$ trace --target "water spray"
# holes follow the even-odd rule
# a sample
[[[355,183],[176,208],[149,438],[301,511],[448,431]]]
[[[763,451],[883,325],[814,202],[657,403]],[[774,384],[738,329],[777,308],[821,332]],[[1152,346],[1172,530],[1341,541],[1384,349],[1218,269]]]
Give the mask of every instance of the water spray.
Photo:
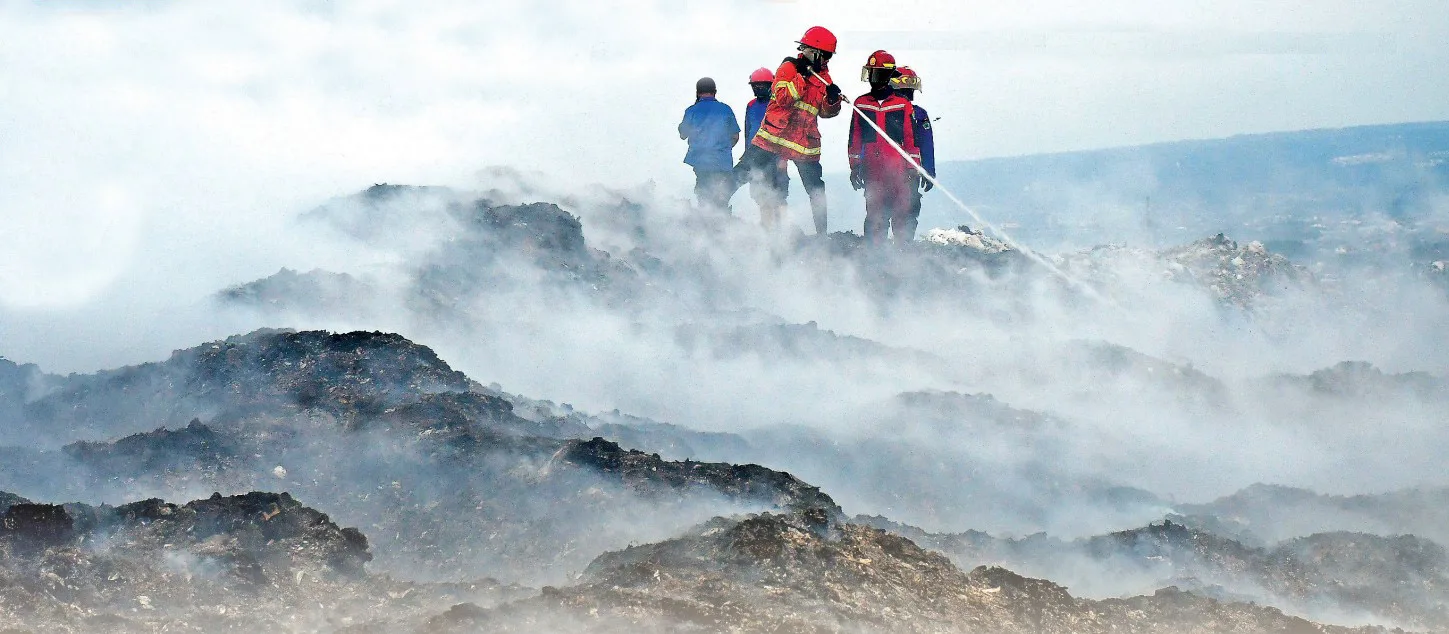
[[[928,172],[883,129],[868,115],[853,103],[842,97],[841,102],[849,105],[853,111],[910,164],[922,177],[932,184],[934,189],[939,190],[977,222],[998,236],[1004,243],[1022,253],[1067,283],[1082,290],[1087,295],[1102,302],[1115,305],[1111,300],[1101,295],[1085,283],[1067,274],[1043,256],[1010,237],[1004,230],[987,220],[966,204]],[[815,70],[811,69],[811,74],[827,85],[831,83],[819,75]]]

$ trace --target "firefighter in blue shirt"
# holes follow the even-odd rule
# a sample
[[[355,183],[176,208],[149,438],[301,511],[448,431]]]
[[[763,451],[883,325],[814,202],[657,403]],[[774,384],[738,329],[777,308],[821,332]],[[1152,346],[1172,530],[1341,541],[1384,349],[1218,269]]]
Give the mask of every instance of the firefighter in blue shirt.
[[[762,226],[768,230],[779,226],[784,209],[784,197],[789,185],[788,176],[783,169],[774,171],[750,170],[743,160],[735,167],[738,185],[750,183],[750,194],[760,210]],[[773,95],[774,72],[762,67],[751,73],[749,83],[755,98],[748,105],[746,110],[745,137],[747,144],[752,140],[760,127]],[[772,179],[776,182],[771,187],[765,179]]]
[[[899,76],[891,80],[891,84],[902,97],[913,102],[914,117],[916,131],[915,140],[921,158],[920,165],[932,178],[936,178],[933,132],[929,115],[923,107],[914,103],[914,94],[922,89],[922,81],[918,74],[908,67],[901,67]],[[934,186],[928,179],[920,178],[920,188],[913,195],[912,217],[918,219],[922,205],[922,194],[931,190]]]
[[[716,100],[717,87],[713,79],[706,77],[696,82],[696,102],[685,111],[678,129],[680,137],[688,142],[688,149],[683,162],[693,167],[696,175],[695,193],[702,207],[728,211],[729,199],[735,188],[732,149],[739,142],[741,130],[733,110],[727,105]]]

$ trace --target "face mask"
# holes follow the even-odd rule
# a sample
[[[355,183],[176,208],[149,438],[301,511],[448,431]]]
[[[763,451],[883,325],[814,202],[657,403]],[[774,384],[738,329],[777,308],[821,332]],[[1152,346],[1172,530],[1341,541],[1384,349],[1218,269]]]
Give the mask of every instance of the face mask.
[[[762,100],[769,100],[771,97],[771,85],[766,83],[753,83],[751,86],[755,97]]]
[[[833,54],[804,46],[802,50],[804,58],[809,61],[812,68],[818,72],[825,70],[829,60]]]

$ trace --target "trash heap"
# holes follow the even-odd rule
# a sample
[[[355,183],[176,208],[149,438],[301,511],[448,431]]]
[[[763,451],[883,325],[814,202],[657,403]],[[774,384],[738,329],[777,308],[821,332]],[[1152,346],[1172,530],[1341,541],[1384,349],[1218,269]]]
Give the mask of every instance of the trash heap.
[[[335,605],[384,601],[390,588],[365,574],[364,565],[371,559],[366,538],[357,529],[337,527],[326,515],[301,504],[286,494],[256,492],[237,496],[215,496],[178,506],[154,498],[117,507],[40,504],[8,497],[0,509],[0,623],[43,631],[156,631],[167,628],[214,631],[234,627],[261,627],[271,631],[294,631],[321,624],[315,606],[324,601]]]
[[[1443,260],[1436,260],[1426,265],[1423,269],[1424,276],[1433,284],[1449,293],[1449,261]]]
[[[788,436],[706,435],[622,415],[600,418],[480,385],[444,363],[433,351],[395,334],[263,331],[178,351],[165,361],[87,375],[51,376],[0,364],[15,380],[0,403],[35,427],[89,435],[60,449],[0,446],[0,475],[19,492],[70,490],[91,500],[135,499],[134,491],[202,489],[188,505],[146,500],[116,507],[37,503],[0,492],[0,629],[14,623],[40,631],[706,631],[1139,632],[1383,632],[1321,626],[1251,602],[1323,619],[1320,601],[1356,608],[1374,621],[1446,629],[1449,557],[1425,538],[1358,536],[1336,522],[1301,540],[1250,542],[1214,529],[1253,514],[1230,509],[1071,542],[1036,536],[1011,541],[976,532],[944,537],[864,517],[851,524],[828,493],[757,458],[669,459],[617,443],[605,429],[629,429],[639,441],[776,442],[781,452],[806,446]],[[1015,408],[988,395],[922,390],[893,397],[871,420],[901,438],[921,431],[940,442],[970,443],[1007,433],[1051,457],[1070,420]],[[926,477],[974,487],[972,465],[935,460],[918,446],[821,434],[800,436],[821,459],[842,462],[918,499],[933,499]],[[807,325],[724,330],[725,353],[757,349],[833,360],[831,350],[878,357],[902,352]],[[1094,344],[1077,352],[1070,363],[1210,396],[1223,387],[1204,374],[1119,348]],[[1386,389],[1443,389],[1428,376],[1385,374],[1363,364],[1347,364],[1302,377],[1283,377],[1271,386],[1374,399]],[[1344,501],[1381,522],[1415,516],[1425,523],[1379,534],[1442,534],[1441,493],[1390,506]],[[1169,508],[1148,492],[1069,478],[1059,499],[1087,499],[1095,512],[1118,503]],[[1088,595],[1059,565],[1071,557],[1089,574],[1163,582],[1126,593]],[[1003,500],[981,497],[965,505],[973,509],[1004,509]],[[477,578],[484,575],[547,588],[536,591]],[[707,348],[715,333],[689,334]]]
[[[765,514],[739,519],[715,519],[679,538],[604,554],[593,562],[578,585],[544,589],[539,596],[492,609],[460,604],[429,621],[438,632],[522,632],[526,631],[651,632],[819,632],[866,631],[1052,634],[1110,632],[1383,632],[1376,628],[1342,628],[1318,625],[1268,607],[1221,602],[1169,588],[1150,596],[1098,601],[1075,598],[1059,585],[986,565],[965,573],[940,554],[925,550],[906,538],[864,525],[831,523],[808,515]]]
[[[974,230],[966,225],[961,225],[954,229],[935,228],[928,230],[923,239],[928,243],[950,247],[963,247],[986,253],[1000,253],[1014,249],[1005,242],[989,236],[979,230]]]
[[[169,360],[92,375],[54,376],[47,396],[23,405],[33,427],[113,440],[71,441],[59,451],[0,447],[0,478],[19,491],[60,491],[70,499],[122,499],[137,490],[171,491],[190,496],[282,487],[382,536],[382,565],[393,568],[426,567],[437,575],[463,579],[483,570],[517,581],[549,580],[580,568],[600,552],[643,537],[660,538],[714,515],[748,510],[821,508],[841,512],[828,495],[789,474],[756,465],[666,459],[605,440],[580,416],[548,403],[523,399],[519,409],[498,390],[478,385],[443,362],[429,349],[393,334],[262,331],[175,352]],[[642,530],[630,518],[648,511],[656,520]],[[123,434],[144,424],[151,431]]]
[[[1063,271],[1086,282],[1110,291],[1148,288],[1164,280],[1201,288],[1222,305],[1251,311],[1265,298],[1277,292],[1312,284],[1315,278],[1308,270],[1291,262],[1284,256],[1272,253],[1260,242],[1255,241],[1242,245],[1220,234],[1181,246],[1158,251],[1120,245],[1104,245],[1054,258]]]
[[[1328,605],[1374,615],[1405,626],[1440,632],[1449,626],[1449,613],[1442,608],[1449,593],[1449,552],[1431,540],[1409,535],[1389,537],[1363,533],[1339,532],[1318,533],[1267,545],[1222,536],[1221,529],[1204,529],[1215,517],[1174,517],[1139,528],[1074,540],[1061,540],[1040,534],[1019,538],[999,538],[977,531],[939,535],[877,517],[859,517],[854,520],[910,537],[915,543],[947,555],[958,567],[1002,566],[1030,575],[1051,575],[1054,581],[1101,596],[1126,596],[1169,586],[1222,601],[1267,603],[1301,614]]]
[[[1269,252],[1261,242],[1254,241],[1242,246],[1220,233],[1212,237],[1160,252],[1159,257],[1167,266],[1169,278],[1177,281],[1197,283],[1207,288],[1219,301],[1243,308],[1251,308],[1263,295],[1312,281],[1312,275],[1305,269],[1292,263],[1283,256]]]
[[[217,293],[217,299],[226,303],[273,310],[303,309],[315,312],[328,312],[334,314],[352,314],[359,307],[365,307],[376,298],[378,291],[374,286],[348,273],[338,273],[317,269],[301,272],[284,267],[273,275],[250,282],[229,287]]]

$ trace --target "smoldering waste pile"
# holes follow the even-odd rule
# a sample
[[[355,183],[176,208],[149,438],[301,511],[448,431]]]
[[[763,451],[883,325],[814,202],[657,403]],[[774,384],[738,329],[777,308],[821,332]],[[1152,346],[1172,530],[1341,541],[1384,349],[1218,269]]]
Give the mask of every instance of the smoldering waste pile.
[[[735,221],[708,217],[669,223],[649,216],[627,197],[607,197],[590,216],[618,245],[611,251],[589,245],[580,218],[551,203],[508,204],[505,195],[493,190],[479,195],[442,188],[377,185],[353,196],[340,198],[303,215],[302,226],[336,231],[359,246],[404,256],[395,273],[407,281],[390,298],[431,319],[455,319],[480,297],[522,290],[532,294],[584,294],[597,304],[621,310],[703,302],[703,309],[730,310],[742,289],[725,279],[708,254],[675,235],[681,230],[721,239],[740,228]],[[1015,247],[963,225],[955,229],[931,229],[905,254],[883,259],[854,232],[834,232],[825,244],[794,234],[786,258],[817,257],[822,250],[839,259],[836,268],[860,267],[860,281],[887,297],[968,292],[1019,293],[1030,283],[1059,281]],[[1121,291],[1120,267],[1198,289],[1227,306],[1250,308],[1263,296],[1313,283],[1312,274],[1256,242],[1240,245],[1222,234],[1158,253],[1113,247],[1065,255],[1057,263],[1089,285],[1109,291]],[[286,310],[324,314],[365,315],[364,305],[378,300],[380,289],[364,277],[316,269],[302,274],[285,268],[272,276],[220,291],[220,302],[271,311]],[[422,247],[407,238],[425,229],[451,236],[445,242]]]
[[[142,489],[282,487],[348,518],[346,529],[285,493],[213,494],[180,506],[153,499],[114,506],[36,504],[7,493],[3,497],[4,615],[34,631],[268,628],[290,631],[538,631],[682,631],[838,630],[1020,632],[1149,631],[1337,631],[1196,583],[1120,601],[1081,599],[1052,583],[977,564],[960,547],[902,525],[889,532],[846,520],[831,497],[787,474],[754,465],[670,461],[593,437],[594,428],[626,429],[645,441],[670,432],[657,423],[615,416],[553,415],[560,407],[483,387],[457,373],[426,349],[393,334],[266,331],[177,352],[169,361],[94,375],[41,377],[44,396],[18,404],[33,427],[64,420],[74,429],[118,436],[154,417],[187,424],[103,441],[76,441],[57,452],[13,448],[2,472],[8,487],[41,489],[41,480],[58,479],[76,495],[108,490],[111,498]],[[1422,623],[1444,623],[1443,615],[1422,607],[1443,601],[1442,581],[1413,594],[1393,590],[1365,596],[1364,605]],[[680,510],[679,526],[653,544],[629,546],[641,533],[619,530],[590,542],[583,531],[608,531],[619,510],[657,515]],[[1275,555],[1209,540],[1209,562],[1248,553],[1255,566],[1217,565],[1218,578],[1270,572]],[[1429,557],[1412,570],[1442,576],[1442,553],[1430,545],[1401,542],[1401,556]],[[1338,540],[1331,552],[1374,560],[1375,539]],[[1354,567],[1360,583],[1390,582],[1406,569],[1384,564],[1375,578]],[[404,483],[389,468],[401,466],[446,481],[432,490],[417,475]],[[408,449],[406,460],[358,449],[379,441]],[[326,444],[346,453],[345,459],[302,461]],[[1305,557],[1330,547],[1320,543],[1289,544]],[[945,403],[939,396],[906,395],[907,402]],[[530,517],[524,495],[546,497]],[[508,581],[551,582],[535,591]],[[558,532],[559,523],[578,524],[580,532]],[[1123,550],[1154,559],[1138,545]],[[444,497],[437,488],[465,491]]]
[[[70,493],[124,497],[137,490],[168,490],[203,496],[212,491],[283,487],[306,499],[347,500],[337,506],[342,516],[377,534],[389,563],[424,565],[433,574],[461,575],[480,567],[530,580],[555,580],[567,569],[578,568],[626,529],[632,515],[651,509],[666,532],[708,517],[711,509],[834,507],[827,496],[791,477],[761,467],[666,461],[596,437],[588,426],[575,420],[544,415],[528,420],[514,413],[513,404],[448,367],[429,350],[392,334],[264,331],[178,352],[167,361],[89,376],[50,377],[45,397],[23,404],[28,418],[18,427],[43,438],[47,429],[64,429],[63,441],[85,433],[111,438],[157,423],[176,426],[123,437],[113,442],[76,441],[55,452],[15,448],[0,470],[18,488],[55,487]],[[58,460],[72,467],[57,473],[44,467]]]
[[[805,514],[790,516],[766,514],[739,520],[717,519],[673,540],[602,555],[590,566],[581,584],[566,588],[545,588],[540,596],[489,610],[458,607],[430,623],[445,631],[544,631],[585,626],[598,631],[767,631],[822,632],[848,631],[1065,633],[1070,632],[1346,632],[1375,630],[1326,627],[1285,615],[1276,609],[1244,604],[1229,604],[1171,589],[1126,600],[1091,601],[1074,598],[1064,588],[1047,581],[1026,578],[1001,568],[983,566],[966,573],[941,556],[897,535],[858,524],[830,524]]]
[[[1120,275],[1117,270],[1145,271],[1164,280],[1203,288],[1216,300],[1227,306],[1251,310],[1264,298],[1284,290],[1310,286],[1316,283],[1312,273],[1281,255],[1270,252],[1261,242],[1239,243],[1221,234],[1187,244],[1159,251],[1108,245],[1060,257],[1059,262],[1068,270],[1090,279],[1116,280]]]
[[[461,600],[484,603],[530,594],[522,589],[493,583],[417,584],[366,574],[363,566],[371,559],[366,538],[354,528],[340,528],[326,515],[303,505],[287,494],[254,492],[230,497],[218,495],[177,506],[155,498],[118,506],[34,504],[14,496],[0,506],[0,611],[8,632],[41,631],[147,632],[156,631],[319,631],[401,614],[422,615]]]
[[[1258,487],[1209,504],[1181,504],[1120,482],[1069,471],[1075,454],[1063,437],[1089,434],[1073,419],[987,394],[926,388],[903,391],[856,415],[854,435],[787,427],[714,433],[618,411],[593,413],[511,392],[458,372],[430,348],[393,333],[265,330],[178,350],[164,361],[82,375],[60,376],[0,359],[0,632],[98,631],[579,632],[1387,632],[1392,627],[1449,632],[1449,560],[1442,546],[1445,491],[1427,488],[1353,500]],[[372,302],[400,303],[422,322],[456,327],[477,305],[529,293],[549,302],[583,301],[640,321],[667,303],[710,317],[745,314],[732,300],[746,292],[713,271],[709,253],[668,243],[627,200],[617,201],[607,228],[619,245],[607,251],[585,240],[581,220],[553,204],[510,204],[439,189],[381,186],[310,213],[307,220],[404,255],[389,285],[364,274],[290,271],[224,290],[217,300],[270,314],[333,314],[367,319]],[[849,234],[784,241],[773,257],[875,267],[862,286],[883,305],[902,294],[951,296],[1031,286],[1081,299],[1007,245],[965,228],[935,232],[914,250],[883,257]],[[833,333],[810,321],[700,319],[667,323],[664,340],[689,354],[725,363],[758,356],[888,373],[907,367],[936,383],[960,384],[960,364],[930,351]],[[1282,257],[1219,236],[1175,250],[1135,255],[1107,248],[1058,261],[1100,290],[1124,283],[1113,262],[1137,258],[1152,275],[1199,291],[1228,310],[1251,308],[1278,286],[1313,282]],[[1023,352],[1094,371],[1069,380],[1151,387],[1176,406],[1233,415],[1242,384],[1104,342],[1077,342],[1062,350]],[[1442,379],[1347,364],[1304,375],[1278,374],[1255,386],[1298,394],[1331,395],[1350,410],[1391,398],[1435,408],[1449,399]],[[993,535],[965,523],[994,513],[1046,518],[1046,507],[1090,509],[1137,528],[1078,538]],[[1034,452],[1016,465],[987,464],[988,440]],[[410,226],[429,222],[455,233],[444,243],[412,244]],[[965,533],[933,532],[909,524],[956,525]],[[979,444],[981,453],[941,451]]]

